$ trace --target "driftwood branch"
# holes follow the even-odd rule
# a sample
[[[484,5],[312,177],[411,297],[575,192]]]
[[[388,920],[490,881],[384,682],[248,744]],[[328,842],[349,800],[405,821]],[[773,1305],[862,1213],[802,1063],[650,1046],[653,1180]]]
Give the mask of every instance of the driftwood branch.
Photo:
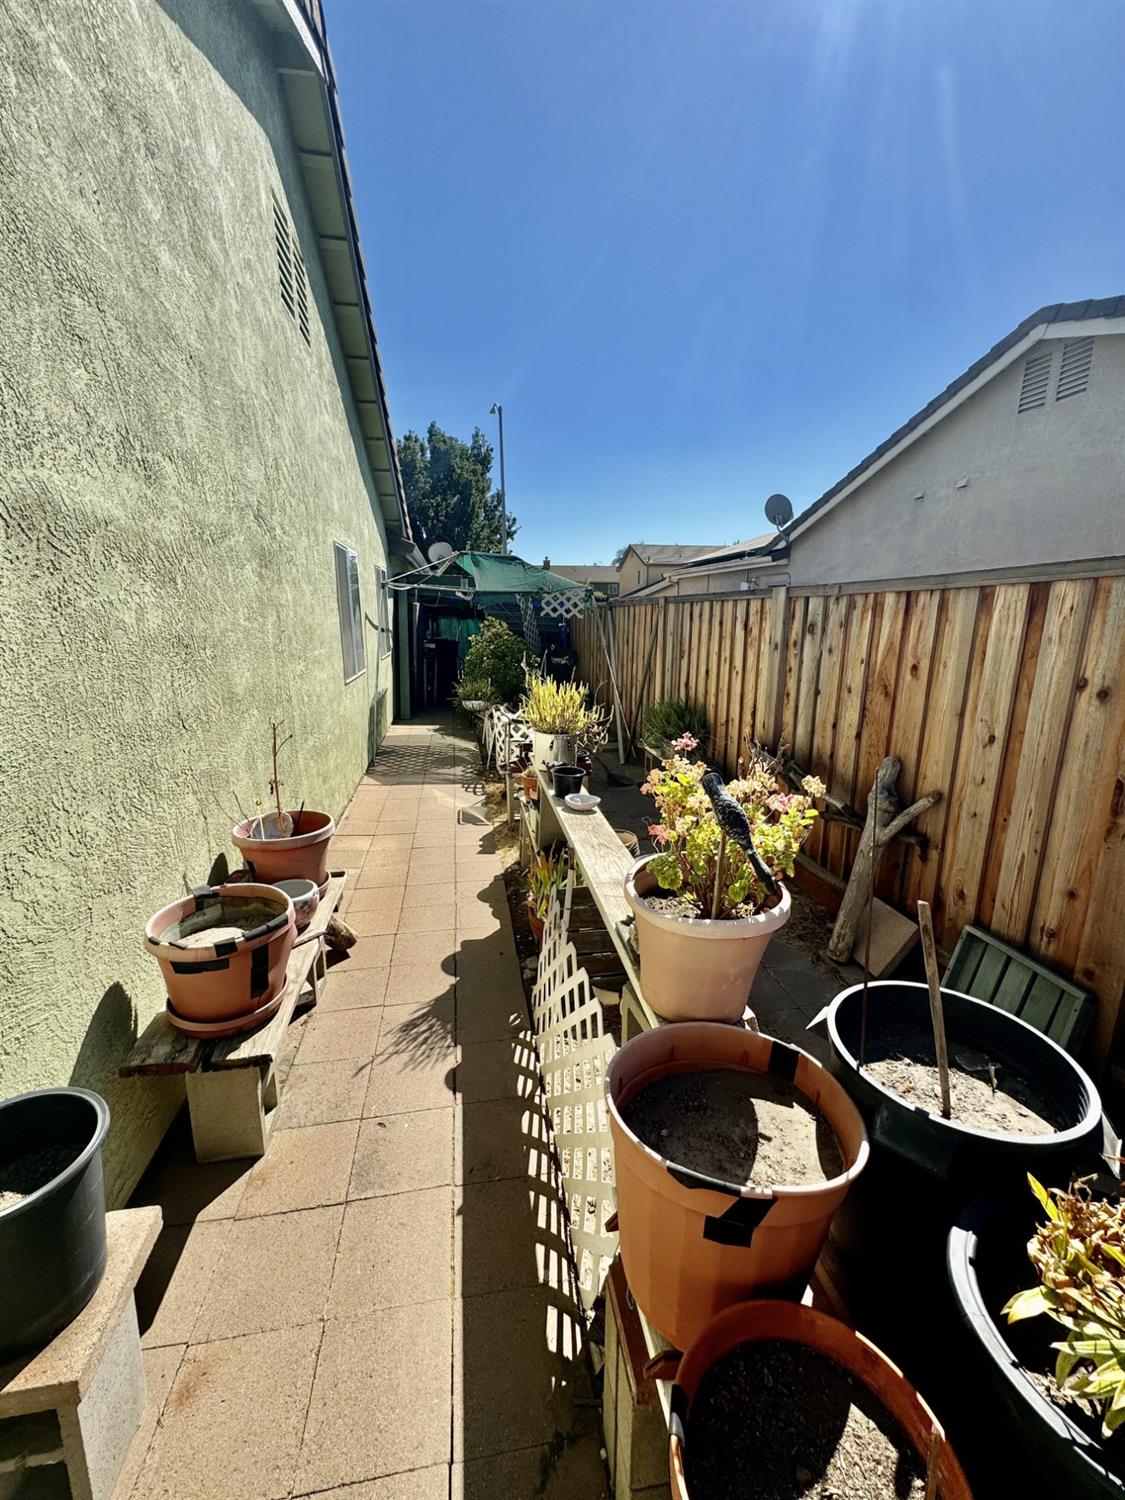
[[[868,798],[867,815],[849,880],[828,947],[828,954],[836,962],[847,962],[851,956],[860,919],[868,905],[884,849],[912,820],[941,799],[941,791],[932,791],[905,809],[900,808],[896,787],[902,764],[896,756],[887,756],[879,767]]]

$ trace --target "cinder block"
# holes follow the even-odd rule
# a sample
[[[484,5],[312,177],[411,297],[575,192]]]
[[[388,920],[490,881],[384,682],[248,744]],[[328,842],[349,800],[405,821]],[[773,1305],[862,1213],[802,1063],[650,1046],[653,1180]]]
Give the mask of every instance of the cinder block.
[[[607,1371],[604,1393],[603,1426],[606,1436],[607,1460],[616,1500],[664,1500],[671,1494],[668,1473],[668,1432],[654,1382],[645,1373],[647,1352],[636,1308],[632,1305],[618,1258],[607,1279],[606,1335]],[[610,1377],[610,1348],[616,1353]]]

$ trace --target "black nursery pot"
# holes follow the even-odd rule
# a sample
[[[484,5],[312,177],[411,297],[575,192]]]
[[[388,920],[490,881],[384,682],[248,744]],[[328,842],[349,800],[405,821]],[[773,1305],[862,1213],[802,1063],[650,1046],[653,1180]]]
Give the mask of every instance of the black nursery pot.
[[[111,1120],[108,1106],[96,1093],[76,1088],[57,1088],[29,1092],[0,1102],[0,1185],[13,1179],[27,1196],[0,1212],[0,1272],[3,1278],[3,1294],[0,1298],[0,1361],[41,1348],[78,1315],[94,1295],[104,1273],[106,1261],[106,1222],[101,1150]],[[14,1164],[39,1152],[58,1154],[59,1168],[30,1191],[9,1176]]]
[[[896,1356],[909,1362],[909,1352],[898,1342],[904,1328],[893,1307],[916,1277],[945,1294],[944,1247],[948,1229],[970,1200],[986,1191],[1025,1190],[1028,1171],[1049,1184],[1064,1182],[1079,1165],[1096,1170],[1101,1133],[1101,1102],[1095,1085],[1073,1059],[1042,1033],[999,1008],[951,990],[941,990],[950,1054],[966,1048],[1025,1078],[1061,1124],[1051,1132],[1035,1136],[982,1131],[907,1103],[857,1068],[864,986],[858,984],[838,994],[829,1011],[830,1071],[846,1088],[868,1125],[871,1153],[867,1171],[842,1206],[833,1224],[832,1242],[860,1306]],[[926,984],[876,980],[869,985],[867,1037],[868,1055],[880,1056],[880,1028],[902,1023],[928,1030],[930,1013]],[[909,1226],[910,1256],[904,1256],[900,1231]],[[931,1304],[936,1323],[944,1316],[940,1295]]]
[[[564,797],[570,794],[579,793],[583,790],[583,783],[585,772],[582,768],[575,765],[558,764],[551,767],[554,793],[558,797]]]
[[[1064,1332],[1044,1316],[1009,1326],[1000,1311],[1010,1296],[1036,1282],[1025,1248],[1039,1212],[1028,1191],[1021,1200],[978,1199],[950,1230],[947,1245],[948,1279],[966,1337],[965,1373],[971,1372],[971,1413],[966,1411],[964,1425],[978,1434],[981,1466],[1001,1459],[1006,1470],[1014,1456],[1024,1465],[1020,1494],[1097,1499],[1125,1496],[1120,1449],[1115,1451],[1115,1473],[1106,1464],[1106,1451],[1094,1424],[1080,1425],[1036,1387],[1026,1370],[1029,1363],[1050,1369],[1055,1358],[1048,1346]],[[1011,1469],[1002,1477],[1011,1485]]]

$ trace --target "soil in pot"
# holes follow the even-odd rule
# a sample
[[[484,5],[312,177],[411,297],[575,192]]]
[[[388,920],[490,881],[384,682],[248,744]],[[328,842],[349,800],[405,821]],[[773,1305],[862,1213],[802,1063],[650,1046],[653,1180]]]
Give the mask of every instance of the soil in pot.
[[[666,1075],[645,1086],[620,1106],[621,1117],[638,1138],[669,1162],[722,1181],[759,1188],[775,1185],[803,1186],[829,1180],[844,1172],[844,1158],[832,1127],[821,1111],[797,1087],[772,1074],[720,1068]]]
[[[160,943],[176,943],[189,948],[212,948],[216,943],[238,939],[278,916],[278,903],[237,897],[233,900],[216,899],[200,911],[192,913],[172,923],[157,936]]]
[[[743,1342],[717,1360],[702,1378],[689,1407],[684,1448],[686,1477],[691,1500],[894,1500],[924,1500],[925,1468],[901,1427],[862,1383],[823,1353],[787,1339]]]
[[[56,1145],[35,1150],[0,1166],[0,1211],[13,1207],[62,1173],[80,1153],[81,1147],[77,1145]]]
[[[950,1049],[951,1120],[980,1131],[1047,1136],[1067,1124],[1023,1076],[1007,1064],[992,1061],[985,1054],[954,1045]],[[882,1025],[863,1069],[875,1081],[906,1102],[936,1114],[940,1109],[941,1097],[932,1034],[909,1023]]]

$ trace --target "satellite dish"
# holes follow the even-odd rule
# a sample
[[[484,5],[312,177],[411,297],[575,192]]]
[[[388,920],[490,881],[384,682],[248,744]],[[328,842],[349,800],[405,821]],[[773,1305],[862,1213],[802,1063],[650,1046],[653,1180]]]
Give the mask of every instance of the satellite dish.
[[[788,497],[779,493],[774,493],[766,500],[764,509],[767,520],[779,530],[790,522],[793,518],[793,507]]]
[[[438,540],[429,547],[427,554],[428,559],[431,564],[436,564],[453,556],[455,551],[448,542]]]

